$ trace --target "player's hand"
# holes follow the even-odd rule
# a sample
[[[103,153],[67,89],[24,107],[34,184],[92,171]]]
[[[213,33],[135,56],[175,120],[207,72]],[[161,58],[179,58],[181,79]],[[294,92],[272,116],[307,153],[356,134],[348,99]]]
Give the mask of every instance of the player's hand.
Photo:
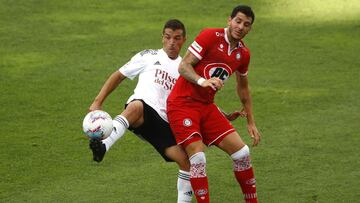
[[[215,91],[220,90],[224,85],[222,80],[218,78],[214,77],[204,81],[201,85],[203,87],[210,87]]]
[[[88,111],[90,112],[96,110],[102,110],[102,106],[96,102],[93,102],[89,108]]]
[[[240,115],[240,111],[235,111],[231,113],[224,113],[224,116],[228,119],[226,120],[232,121],[236,120]]]
[[[239,117],[243,117],[242,118],[247,116],[247,114],[245,110],[245,109],[240,110],[242,111],[235,111],[230,113],[226,113],[222,111],[222,112],[226,118],[230,121],[234,121],[235,120]]]
[[[248,132],[253,140],[253,142],[252,146],[257,146],[259,143],[261,138],[260,134],[255,125],[256,124],[248,124]]]
[[[243,117],[247,117],[247,113],[243,107],[241,111],[240,110],[240,115],[238,116]]]

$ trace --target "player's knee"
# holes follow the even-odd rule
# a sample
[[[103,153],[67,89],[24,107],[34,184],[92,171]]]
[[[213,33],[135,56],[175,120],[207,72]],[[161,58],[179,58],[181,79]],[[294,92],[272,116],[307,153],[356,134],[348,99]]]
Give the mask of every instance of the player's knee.
[[[140,101],[136,100],[129,103],[126,108],[121,114],[123,116],[127,118],[132,127],[136,127],[142,124],[143,120],[143,103]]]
[[[143,103],[141,101],[137,100],[131,102],[127,105],[126,110],[132,111],[130,112],[134,113],[142,113],[143,111]]]
[[[231,153],[231,158],[234,160],[238,160],[243,158],[245,157],[249,157],[250,155],[250,151],[248,146],[246,144],[245,146],[241,148],[241,149],[236,152],[232,154]]]
[[[190,165],[188,157],[183,149],[179,148],[181,147],[177,145],[173,146],[172,146],[166,149],[165,150],[165,155],[176,162],[181,170],[188,171],[189,171],[190,167]]]
[[[176,162],[178,165],[180,170],[189,171],[190,169],[190,165],[189,160],[185,159],[187,160],[181,160]]]
[[[248,146],[246,145],[238,151],[232,154],[231,157],[233,160],[233,170],[236,171],[243,171],[248,169],[251,168],[250,151]]]
[[[191,166],[190,167],[191,177],[206,177],[206,160],[205,153],[203,152],[199,152],[194,154],[189,158]]]
[[[204,152],[198,152],[194,154],[189,158],[191,165],[196,164],[204,163],[205,165],[206,161],[206,157]]]
[[[197,153],[198,152],[203,152],[204,150],[204,146],[201,139],[200,137],[199,139],[199,135],[193,135],[192,142],[185,144],[184,142],[182,146],[185,148],[186,153],[190,156]]]

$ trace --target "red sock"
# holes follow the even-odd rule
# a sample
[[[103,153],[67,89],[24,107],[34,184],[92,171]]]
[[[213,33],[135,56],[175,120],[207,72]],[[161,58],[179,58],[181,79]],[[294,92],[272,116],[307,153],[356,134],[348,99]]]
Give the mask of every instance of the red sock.
[[[242,171],[234,171],[235,176],[237,180],[241,187],[243,193],[245,197],[245,202],[248,203],[258,203],[257,198],[256,190],[255,179],[252,167]]]
[[[191,185],[193,189],[194,193],[198,203],[207,203],[211,202],[209,200],[208,181],[208,180],[206,176],[205,177],[197,178],[195,178],[191,177],[190,179]]]
[[[202,152],[198,152],[189,158],[190,162],[190,179],[191,185],[198,203],[208,203],[210,202],[209,197],[208,184],[208,180],[206,174],[206,161],[205,154]]]

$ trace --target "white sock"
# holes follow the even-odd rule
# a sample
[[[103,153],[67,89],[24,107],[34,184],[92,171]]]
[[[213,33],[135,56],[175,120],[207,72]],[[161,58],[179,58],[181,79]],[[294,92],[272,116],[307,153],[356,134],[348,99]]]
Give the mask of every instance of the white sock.
[[[113,144],[119,139],[123,136],[126,130],[129,126],[129,124],[127,120],[124,116],[120,115],[119,115],[115,117],[113,121],[113,127],[114,127],[112,132],[110,135],[110,136],[103,140],[101,141],[105,144],[106,148],[106,151],[108,151]]]
[[[177,182],[178,198],[177,203],[188,203],[192,201],[192,189],[190,181],[190,172],[179,170],[178,180]]]
[[[247,170],[252,167],[251,164],[250,154],[250,150],[248,146],[246,145],[238,151],[232,154],[231,157],[233,159],[234,167],[233,166],[234,171],[242,171]]]
[[[192,155],[189,159],[191,165],[190,166],[190,173],[191,178],[199,178],[206,177],[206,157],[204,152],[199,152],[197,153]]]

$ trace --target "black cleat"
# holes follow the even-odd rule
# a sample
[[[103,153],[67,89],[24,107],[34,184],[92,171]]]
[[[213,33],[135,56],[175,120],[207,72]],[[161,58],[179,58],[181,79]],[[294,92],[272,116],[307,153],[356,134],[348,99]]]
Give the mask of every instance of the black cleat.
[[[102,143],[101,140],[97,139],[91,139],[89,143],[89,146],[93,153],[93,160],[97,162],[101,162],[103,159],[106,152],[106,148],[105,144]]]

